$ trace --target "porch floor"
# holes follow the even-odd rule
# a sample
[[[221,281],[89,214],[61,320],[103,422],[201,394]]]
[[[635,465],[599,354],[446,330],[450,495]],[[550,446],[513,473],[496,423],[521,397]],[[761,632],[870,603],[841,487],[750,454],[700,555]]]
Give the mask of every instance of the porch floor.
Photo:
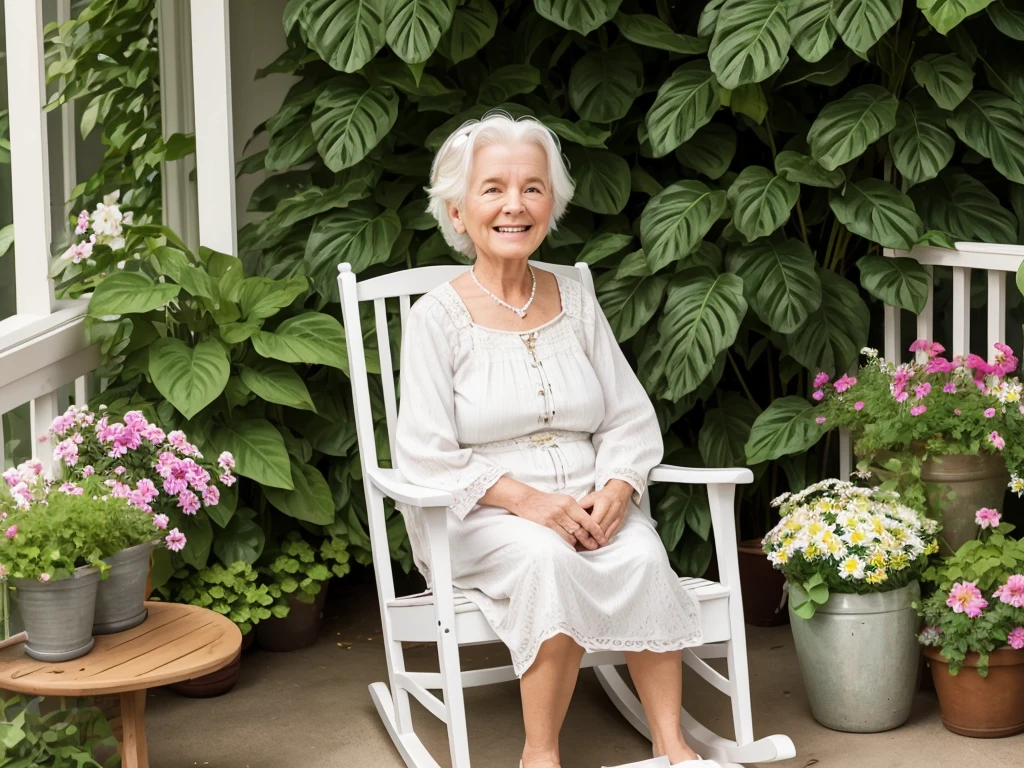
[[[402,768],[402,764],[377,716],[367,691],[368,683],[387,679],[373,584],[343,578],[335,587],[328,605],[326,626],[316,647],[286,655],[253,650],[246,653],[240,684],[224,698],[189,700],[162,689],[150,692],[147,715],[151,765],[157,768]],[[972,740],[947,732],[939,721],[937,701],[933,692],[918,692],[910,722],[891,732],[868,735],[837,733],[818,725],[811,717],[788,627],[767,629],[747,628],[756,735],[787,733],[797,745],[798,758],[778,765],[795,768],[855,768],[977,765],[992,768],[1019,766],[1024,752],[1024,736],[995,740]],[[642,759],[650,755],[648,743],[623,720],[605,696],[592,672],[584,669],[562,734],[564,768],[594,768]],[[482,768],[515,768],[523,736],[516,682],[467,690],[466,698],[473,765]],[[731,720],[726,700],[695,675],[686,675],[686,705],[714,730],[731,734]],[[426,744],[443,767],[449,765],[444,728],[421,708],[413,712]],[[492,665],[506,654],[497,645],[464,649],[465,666]],[[410,649],[410,669],[437,669],[432,646]]]

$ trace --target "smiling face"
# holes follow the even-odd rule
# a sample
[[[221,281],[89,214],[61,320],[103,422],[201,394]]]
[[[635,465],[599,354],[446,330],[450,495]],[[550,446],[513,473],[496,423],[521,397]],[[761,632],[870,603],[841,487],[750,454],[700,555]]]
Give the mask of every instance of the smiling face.
[[[470,235],[479,257],[526,260],[537,250],[548,231],[554,201],[549,177],[546,150],[534,143],[488,145],[475,150],[471,175],[464,205],[460,208],[449,202],[448,213],[456,231]]]

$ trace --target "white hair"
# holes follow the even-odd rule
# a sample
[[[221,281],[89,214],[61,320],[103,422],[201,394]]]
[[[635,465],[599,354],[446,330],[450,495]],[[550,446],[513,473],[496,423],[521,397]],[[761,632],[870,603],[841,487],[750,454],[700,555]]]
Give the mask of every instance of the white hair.
[[[448,214],[447,204],[452,203],[461,210],[465,204],[475,150],[479,147],[499,144],[534,143],[540,146],[546,154],[553,201],[549,228],[555,230],[574,193],[574,183],[569,174],[567,164],[562,155],[558,138],[549,128],[535,118],[526,116],[514,120],[507,112],[490,111],[480,119],[466,122],[450,135],[435,155],[430,176],[431,186],[427,189],[429,200],[427,211],[437,220],[444,238],[453,248],[471,258],[476,256],[475,247],[469,235],[456,230]]]

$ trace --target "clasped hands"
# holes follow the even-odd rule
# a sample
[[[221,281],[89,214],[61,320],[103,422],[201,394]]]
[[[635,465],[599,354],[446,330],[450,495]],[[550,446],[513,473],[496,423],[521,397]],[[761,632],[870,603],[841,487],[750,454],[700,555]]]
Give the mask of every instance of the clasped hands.
[[[625,519],[633,489],[627,482],[611,478],[602,490],[591,492],[578,501],[569,495],[536,491],[527,497],[516,514],[553,530],[567,543],[579,550],[595,550],[608,544]]]

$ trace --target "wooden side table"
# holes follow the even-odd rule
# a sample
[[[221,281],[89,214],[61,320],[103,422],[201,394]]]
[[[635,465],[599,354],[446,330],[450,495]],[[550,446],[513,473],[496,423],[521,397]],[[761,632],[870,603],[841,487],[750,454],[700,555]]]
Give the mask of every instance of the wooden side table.
[[[192,679],[219,669],[232,661],[240,652],[242,634],[236,625],[224,616],[197,606],[147,601],[148,617],[143,624],[121,633],[96,637],[95,647],[89,654],[73,661],[58,663],[39,662],[26,656],[23,642],[0,650],[0,688],[31,695],[52,696],[92,696],[119,693],[123,733],[122,752],[123,768],[149,768],[144,715],[147,689]]]

